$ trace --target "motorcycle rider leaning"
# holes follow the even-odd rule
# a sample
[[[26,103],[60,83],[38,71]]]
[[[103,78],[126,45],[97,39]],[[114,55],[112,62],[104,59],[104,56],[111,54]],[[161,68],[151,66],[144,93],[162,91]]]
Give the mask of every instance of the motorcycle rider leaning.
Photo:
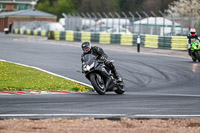
[[[195,39],[200,40],[197,34],[196,35],[196,31],[195,28],[191,28],[190,30],[190,34],[187,36],[188,40],[187,39],[188,49],[188,53],[191,57],[191,39]]]
[[[87,42],[83,42],[82,45],[83,54],[81,56],[81,60],[83,63],[83,56],[87,54],[91,54],[97,57],[97,60],[103,61],[106,66],[110,69],[118,81],[121,81],[122,80],[118,73],[117,72],[115,67],[112,62],[107,59],[108,57],[104,52],[102,48],[95,46],[91,46],[91,43],[86,41]]]

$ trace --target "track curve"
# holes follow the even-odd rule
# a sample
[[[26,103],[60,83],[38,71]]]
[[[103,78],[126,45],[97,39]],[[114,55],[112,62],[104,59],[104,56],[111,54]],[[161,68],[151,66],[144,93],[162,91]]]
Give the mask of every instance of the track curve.
[[[100,115],[105,117],[108,114],[118,116],[127,116],[129,117],[143,114],[160,115],[192,115],[196,116],[200,115],[200,63],[193,63],[189,58],[180,58],[157,55],[131,53],[105,50],[110,59],[114,59],[117,70],[119,71],[124,78],[126,89],[126,93],[123,95],[116,95],[113,93],[108,93],[104,96],[100,96],[94,93],[74,94],[65,95],[25,96],[0,96],[0,118],[7,117],[12,114],[65,114],[69,116],[74,114],[83,114],[82,116],[89,114],[94,117]],[[0,37],[0,58],[6,60],[20,63],[38,67],[52,72],[64,76],[89,84],[86,78],[80,72],[81,65],[80,60],[81,50],[77,44],[78,43],[67,42],[76,46],[63,45],[57,42],[39,40],[24,40],[23,36],[12,36]],[[22,38],[21,40],[15,40],[19,38]]]

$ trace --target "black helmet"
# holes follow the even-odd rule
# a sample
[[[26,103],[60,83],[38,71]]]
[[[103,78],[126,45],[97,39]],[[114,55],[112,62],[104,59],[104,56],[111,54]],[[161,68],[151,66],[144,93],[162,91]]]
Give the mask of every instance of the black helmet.
[[[86,41],[87,42],[83,42],[82,45],[82,50],[85,52],[83,53],[88,53],[91,49],[91,43]]]

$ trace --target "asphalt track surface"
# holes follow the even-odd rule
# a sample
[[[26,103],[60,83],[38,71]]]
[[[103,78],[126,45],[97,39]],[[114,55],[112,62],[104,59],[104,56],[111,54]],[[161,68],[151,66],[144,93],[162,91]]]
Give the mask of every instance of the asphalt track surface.
[[[18,117],[32,118],[67,117],[77,118],[82,117],[107,118],[131,117],[138,118],[176,118],[200,117],[200,63],[193,63],[190,58],[183,58],[150,54],[134,53],[123,51],[123,52],[105,49],[105,51],[109,56],[109,58],[115,60],[115,64],[117,69],[123,77],[126,85],[126,92],[122,95],[118,95],[112,92],[110,92],[102,96],[92,92],[75,94],[33,95],[0,95],[0,119]],[[24,64],[41,68],[51,72],[77,80],[89,84],[89,82],[80,71],[81,71],[81,64],[80,59],[81,53],[80,44],[71,42],[44,41],[46,39],[40,38],[35,40],[28,36],[10,35],[6,36],[0,33],[0,59]]]

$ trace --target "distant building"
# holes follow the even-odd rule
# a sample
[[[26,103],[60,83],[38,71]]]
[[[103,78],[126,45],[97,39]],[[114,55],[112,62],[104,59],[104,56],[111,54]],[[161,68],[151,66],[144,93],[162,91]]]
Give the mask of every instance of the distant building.
[[[57,16],[55,16],[55,15],[44,12],[41,11],[28,9],[29,10],[24,10],[9,12],[4,12],[0,13],[0,32],[3,32],[4,30],[4,28],[8,28],[12,29],[12,27],[14,23],[14,22],[31,21],[45,21],[56,22]]]
[[[0,0],[0,12],[4,12],[13,11],[23,10],[32,9],[35,4],[36,4],[38,0]]]
[[[171,35],[173,31],[174,32],[176,32],[172,34],[179,34],[180,36],[181,32],[182,25],[176,22],[174,22],[166,18],[160,17],[150,17],[146,18],[143,18],[145,19],[135,21],[134,24],[134,31],[132,32],[136,33],[147,34],[162,35],[160,36],[167,35]],[[187,32],[184,34],[188,34],[186,29],[183,28],[184,32]]]

